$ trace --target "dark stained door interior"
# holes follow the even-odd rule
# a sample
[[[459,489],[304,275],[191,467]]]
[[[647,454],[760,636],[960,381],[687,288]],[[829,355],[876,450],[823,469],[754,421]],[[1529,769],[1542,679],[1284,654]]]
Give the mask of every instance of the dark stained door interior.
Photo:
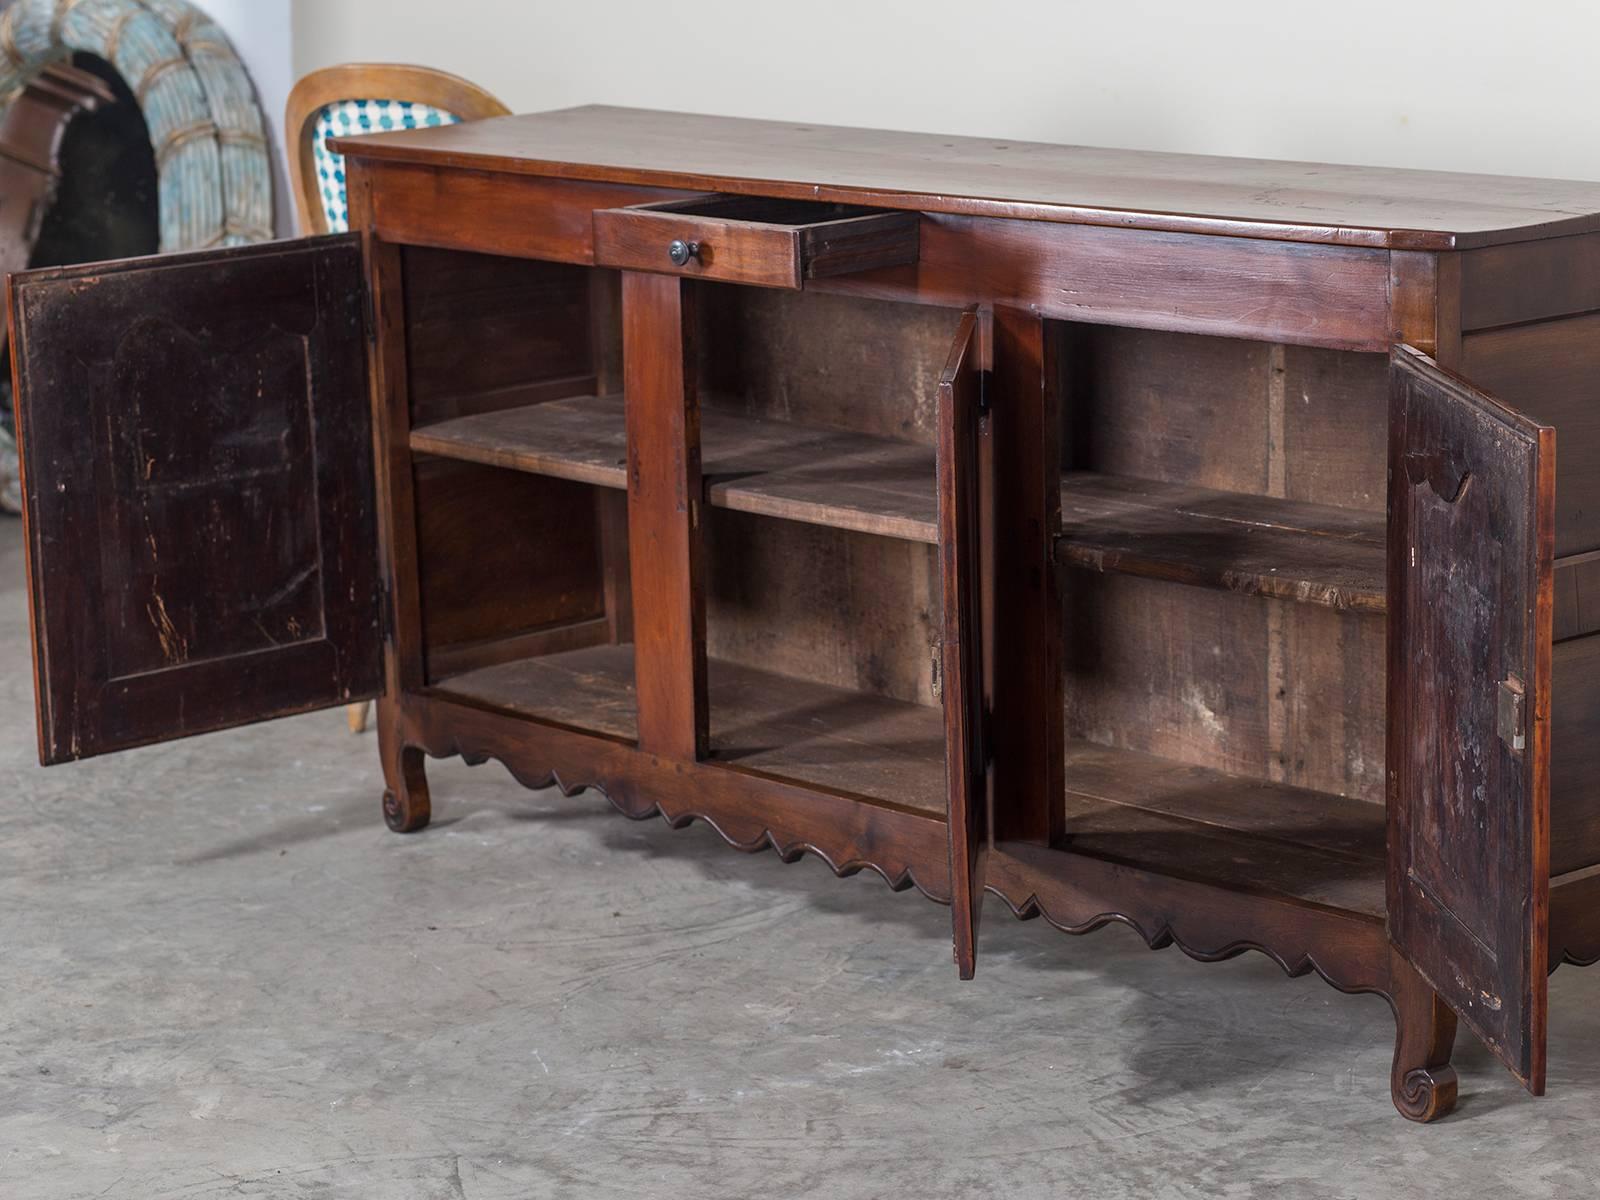
[[[19,274],[11,279],[11,326],[23,467],[41,760],[56,763],[372,696],[381,690],[381,639],[372,434],[366,367],[364,276],[359,238],[344,236]]]
[[[1398,347],[1391,357],[1389,565],[1389,929],[1395,944],[1502,1061],[1537,1095],[1544,1087],[1549,886],[1549,730],[1553,583],[1554,433],[1445,372],[1411,347]]]
[[[940,666],[944,709],[955,958],[962,978],[972,978],[975,968],[977,926],[984,889],[983,871],[987,834],[986,756],[983,743],[980,602],[980,548],[978,444],[983,378],[980,366],[978,311],[964,312],[938,387],[939,440],[937,457],[939,554],[943,610]]]

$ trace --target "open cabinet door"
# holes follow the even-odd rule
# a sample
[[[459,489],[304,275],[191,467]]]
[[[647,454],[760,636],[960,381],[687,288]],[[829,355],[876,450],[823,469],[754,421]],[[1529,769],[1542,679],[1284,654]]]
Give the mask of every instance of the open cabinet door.
[[[17,274],[11,278],[9,315],[23,484],[41,761],[50,764],[368,697],[381,690],[381,639],[371,415],[366,381],[365,286],[359,237],[345,236]]]
[[[1409,346],[1392,352],[1389,494],[1389,933],[1398,949],[1532,1093],[1542,1093],[1545,1079],[1549,881],[1549,729],[1553,599],[1554,433],[1445,372]]]
[[[938,522],[943,621],[940,661],[945,731],[954,952],[961,978],[970,979],[975,969],[977,927],[983,894],[987,830],[986,756],[983,741],[983,677],[981,666],[978,444],[983,375],[980,369],[980,325],[977,310],[964,312],[938,386]]]

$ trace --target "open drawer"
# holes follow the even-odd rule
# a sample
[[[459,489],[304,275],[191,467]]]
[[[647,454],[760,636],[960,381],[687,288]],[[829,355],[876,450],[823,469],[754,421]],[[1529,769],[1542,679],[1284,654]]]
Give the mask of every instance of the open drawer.
[[[919,214],[815,201],[723,195],[704,195],[692,198],[594,212],[595,257],[597,265],[674,274],[768,287],[799,289],[805,280],[915,262],[918,255]]]

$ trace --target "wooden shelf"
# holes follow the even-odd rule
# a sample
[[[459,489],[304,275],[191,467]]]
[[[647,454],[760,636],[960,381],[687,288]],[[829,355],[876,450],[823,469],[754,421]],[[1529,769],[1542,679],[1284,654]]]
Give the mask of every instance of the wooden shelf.
[[[1385,911],[1385,809],[1379,805],[1186,765],[1150,756],[1073,740],[1066,750],[1068,838],[1058,849],[1235,890],[1274,895],[1381,919]]]
[[[1065,477],[1062,489],[1063,531],[1055,549],[1058,563],[1097,571],[1136,575],[1364,612],[1385,612],[1385,516],[1379,513],[1077,471]]]
[[[713,659],[707,664],[714,761],[944,817],[946,810],[942,710],[850,691]],[[606,645],[495,665],[442,679],[434,690],[518,714],[625,739],[637,737],[632,645]]]
[[[702,472],[711,506],[931,544],[937,542],[936,465],[934,448],[846,431],[752,418],[708,406],[701,409]],[[414,451],[622,489],[626,487],[626,441],[623,398],[610,396],[575,398],[442,421],[413,430],[410,441]]]
[[[1378,513],[1086,472],[1066,475],[1062,487],[1063,532],[1057,543],[1056,561],[1072,567],[1175,581],[1362,612],[1385,611],[1384,515]],[[934,448],[839,430],[752,418],[709,407],[702,409],[703,472],[708,503],[717,507],[932,544],[937,542],[936,465]],[[626,436],[621,396],[575,398],[445,420],[413,430],[410,443],[415,451],[621,489],[626,487]]]

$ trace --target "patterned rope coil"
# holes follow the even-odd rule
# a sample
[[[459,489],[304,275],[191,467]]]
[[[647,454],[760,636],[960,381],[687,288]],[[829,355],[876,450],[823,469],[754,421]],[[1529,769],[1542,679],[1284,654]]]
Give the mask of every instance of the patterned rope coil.
[[[165,252],[269,240],[273,227],[270,163],[265,126],[250,80],[222,31],[203,13],[184,0],[17,0],[0,15],[0,96],[19,88],[44,65],[80,50],[109,61],[138,98],[148,126],[159,175],[160,249]]]

